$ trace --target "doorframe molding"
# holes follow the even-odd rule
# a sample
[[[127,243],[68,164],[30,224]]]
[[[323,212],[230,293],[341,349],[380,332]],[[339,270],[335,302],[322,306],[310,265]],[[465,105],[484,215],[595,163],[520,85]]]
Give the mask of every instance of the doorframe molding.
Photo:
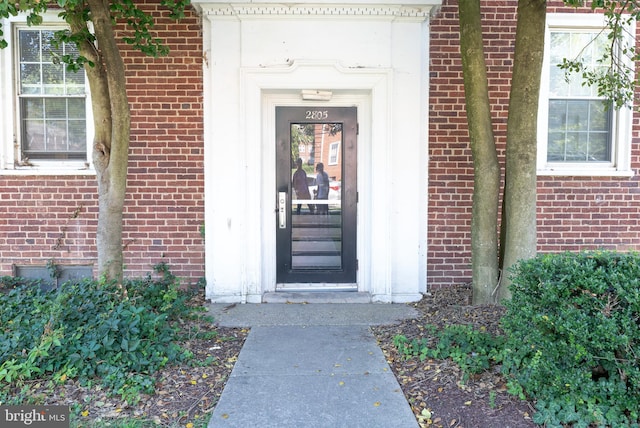
[[[254,68],[243,69],[241,73],[242,116],[246,118],[263,118],[258,126],[244,126],[243,131],[245,146],[247,186],[257,185],[260,189],[260,200],[248,199],[245,213],[261,212],[259,221],[252,221],[247,218],[247,233],[251,236],[261,236],[260,254],[252,254],[252,262],[261,265],[255,272],[261,280],[247,282],[246,297],[249,302],[261,301],[263,293],[276,291],[275,231],[273,218],[275,210],[273,191],[275,187],[275,106],[294,106],[316,105],[320,102],[303,101],[300,95],[302,89],[332,90],[331,100],[321,104],[330,107],[353,106],[357,108],[360,132],[358,136],[358,189],[359,195],[357,229],[357,253],[359,268],[356,277],[358,292],[367,292],[374,296],[391,296],[391,272],[389,246],[376,243],[389,233],[389,213],[383,198],[372,198],[373,183],[380,189],[379,195],[389,195],[388,191],[382,190],[390,182],[387,149],[391,127],[388,97],[391,93],[392,70],[370,69],[346,69],[335,63],[309,61],[293,63],[290,67],[274,69]],[[318,87],[316,82],[332,82],[330,87]],[[251,142],[261,141],[258,151]],[[374,177],[373,170],[380,171]]]

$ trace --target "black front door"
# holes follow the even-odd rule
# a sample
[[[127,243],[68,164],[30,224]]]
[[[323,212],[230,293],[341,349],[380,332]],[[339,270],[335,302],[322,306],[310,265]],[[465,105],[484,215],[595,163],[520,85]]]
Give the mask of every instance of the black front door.
[[[356,257],[356,227],[357,193],[356,177],[357,109],[353,107],[276,107],[276,188],[275,195],[277,206],[275,222],[277,246],[277,281],[279,289],[286,289],[288,284],[295,284],[299,287],[308,284],[309,288],[345,284],[355,287],[357,262]]]

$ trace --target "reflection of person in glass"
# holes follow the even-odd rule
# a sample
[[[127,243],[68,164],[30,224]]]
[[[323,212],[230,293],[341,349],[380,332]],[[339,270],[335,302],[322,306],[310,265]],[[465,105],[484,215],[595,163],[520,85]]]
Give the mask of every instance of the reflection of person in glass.
[[[305,199],[310,200],[311,198],[310,192],[308,187],[307,178],[306,172],[302,168],[302,159],[298,158],[296,162],[297,168],[293,176],[292,181],[292,185],[295,191],[297,199]],[[315,213],[314,212],[314,205],[308,203],[308,207],[311,214]],[[297,207],[296,214],[300,214],[302,204],[298,204]]]
[[[321,200],[327,200],[329,192],[329,179],[328,174],[324,171],[324,167],[323,163],[318,163],[316,166],[316,173],[317,171],[316,180],[317,189],[316,192],[316,199]],[[328,214],[328,204],[321,205],[317,205],[317,212],[320,214]]]

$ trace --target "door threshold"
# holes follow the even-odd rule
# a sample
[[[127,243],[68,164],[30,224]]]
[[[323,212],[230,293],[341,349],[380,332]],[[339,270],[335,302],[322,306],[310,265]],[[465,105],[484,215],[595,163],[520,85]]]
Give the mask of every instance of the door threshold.
[[[279,303],[302,304],[340,303],[371,303],[371,294],[367,292],[347,291],[349,292],[332,290],[322,291],[315,291],[279,291],[264,294],[262,299],[263,303]]]
[[[276,292],[325,292],[329,291],[342,292],[357,292],[358,286],[356,283],[276,283]]]

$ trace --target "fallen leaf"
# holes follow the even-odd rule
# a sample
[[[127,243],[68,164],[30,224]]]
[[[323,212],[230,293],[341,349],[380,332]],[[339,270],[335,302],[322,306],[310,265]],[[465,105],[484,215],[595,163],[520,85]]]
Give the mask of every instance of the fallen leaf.
[[[378,401],[374,403],[375,408],[376,407],[378,407],[382,404]]]

